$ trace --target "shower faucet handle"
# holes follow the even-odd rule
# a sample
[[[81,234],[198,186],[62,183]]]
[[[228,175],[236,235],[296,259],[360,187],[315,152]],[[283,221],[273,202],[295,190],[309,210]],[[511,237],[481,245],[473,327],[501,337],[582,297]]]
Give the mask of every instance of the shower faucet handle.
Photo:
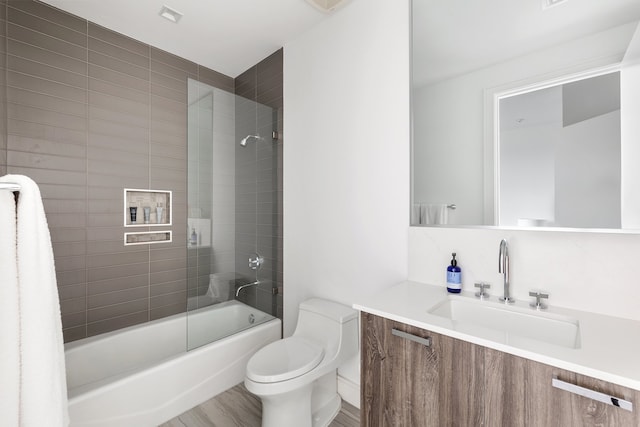
[[[264,262],[264,258],[260,255],[256,253],[254,254],[249,256],[248,263],[249,268],[253,270],[257,270],[261,268],[261,267]]]

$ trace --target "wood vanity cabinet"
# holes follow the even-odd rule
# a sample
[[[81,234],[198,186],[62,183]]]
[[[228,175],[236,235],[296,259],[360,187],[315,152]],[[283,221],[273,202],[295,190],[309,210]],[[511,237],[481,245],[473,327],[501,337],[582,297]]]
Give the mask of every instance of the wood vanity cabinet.
[[[362,312],[362,350],[361,426],[425,427],[432,426],[504,426],[543,427],[598,426],[625,427],[640,426],[640,392],[512,355]],[[551,385],[552,378],[631,401],[635,411],[631,412],[556,388]],[[415,341],[429,338],[430,346]]]
[[[447,426],[482,425],[483,414],[482,403],[484,395],[481,362],[483,349],[475,345],[363,312],[362,317],[362,348],[361,426]],[[430,339],[430,347],[392,334],[393,329],[419,337]]]

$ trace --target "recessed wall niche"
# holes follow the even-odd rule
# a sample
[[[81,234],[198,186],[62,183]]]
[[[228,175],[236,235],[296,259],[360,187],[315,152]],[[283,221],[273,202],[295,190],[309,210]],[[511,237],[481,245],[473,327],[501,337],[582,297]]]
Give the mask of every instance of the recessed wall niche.
[[[172,225],[172,192],[167,190],[125,189],[124,190],[124,227],[149,226],[168,226]]]
[[[123,197],[124,203],[123,209],[124,213],[124,227],[136,227],[171,226],[172,222],[172,192],[167,190],[125,189]],[[158,231],[144,231],[128,232],[124,233],[124,246],[135,245],[166,243],[172,242],[172,234],[171,230],[160,230]]]

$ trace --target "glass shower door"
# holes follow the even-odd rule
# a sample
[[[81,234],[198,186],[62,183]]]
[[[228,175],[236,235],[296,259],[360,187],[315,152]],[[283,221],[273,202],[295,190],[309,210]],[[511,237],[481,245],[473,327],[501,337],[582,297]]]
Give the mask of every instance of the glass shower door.
[[[277,312],[277,294],[276,277],[279,263],[278,250],[281,221],[279,221],[278,160],[280,151],[272,138],[276,116],[272,108],[190,79],[188,83],[189,93],[188,128],[188,200],[187,239],[188,263],[187,279],[188,285],[187,323],[188,349],[192,349],[272,318]],[[255,311],[247,315],[247,306]],[[257,267],[256,259],[262,260]]]

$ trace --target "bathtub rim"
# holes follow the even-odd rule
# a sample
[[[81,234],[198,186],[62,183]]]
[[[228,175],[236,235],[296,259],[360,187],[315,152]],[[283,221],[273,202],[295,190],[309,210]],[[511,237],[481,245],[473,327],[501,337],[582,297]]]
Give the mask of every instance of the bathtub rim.
[[[147,321],[111,331],[95,335],[64,343],[64,352],[73,351],[82,346],[87,345],[99,340],[108,339],[119,334],[129,331],[139,329],[149,324],[158,325],[178,319],[182,317],[188,318],[188,315],[204,312],[212,309],[225,307],[235,305],[243,305],[252,309],[260,311],[273,318],[256,325],[238,332],[238,333],[271,321],[277,317],[237,300],[229,300],[224,302],[218,303],[192,310],[179,313],[153,320]],[[193,350],[200,348],[196,346]],[[226,337],[220,339],[228,338]]]

